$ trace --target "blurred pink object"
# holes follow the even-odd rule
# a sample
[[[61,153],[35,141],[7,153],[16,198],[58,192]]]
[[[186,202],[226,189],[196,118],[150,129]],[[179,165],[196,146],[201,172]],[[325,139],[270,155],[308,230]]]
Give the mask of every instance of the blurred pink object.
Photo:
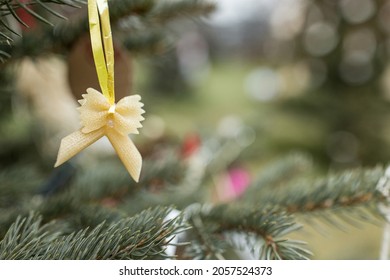
[[[217,192],[217,196],[219,201],[225,202],[233,200],[237,198],[246,190],[250,183],[250,175],[248,171],[244,168],[240,167],[235,167],[230,169],[225,173],[222,174],[218,181],[216,190]]]
[[[232,195],[235,197],[239,196],[245,191],[248,186],[250,182],[250,178],[249,174],[245,169],[240,167],[236,167],[228,171],[228,176],[230,183],[230,190],[232,191]]]

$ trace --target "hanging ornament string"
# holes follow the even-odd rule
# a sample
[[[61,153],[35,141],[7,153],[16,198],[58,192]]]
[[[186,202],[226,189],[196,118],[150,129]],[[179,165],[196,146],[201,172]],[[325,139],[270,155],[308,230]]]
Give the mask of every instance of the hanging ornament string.
[[[88,10],[91,42],[92,50],[99,82],[103,95],[108,99],[110,104],[115,104],[114,81],[114,54],[111,29],[110,22],[108,5],[107,0],[88,0]]]
[[[142,127],[141,121],[145,119],[141,116],[144,112],[143,105],[140,101],[141,97],[137,95],[128,96],[123,98],[117,103],[115,103],[114,83],[114,54],[107,0],[88,0],[88,11],[92,51],[98,78],[102,93],[92,88],[87,88],[87,94],[82,95],[83,99],[78,101],[82,106],[79,108],[82,128],[63,138],[60,146],[55,167],[59,166],[102,137],[106,136],[113,146],[119,157],[134,180],[138,182],[142,164],[142,158],[138,150],[128,136],[129,133],[138,134],[138,128]]]

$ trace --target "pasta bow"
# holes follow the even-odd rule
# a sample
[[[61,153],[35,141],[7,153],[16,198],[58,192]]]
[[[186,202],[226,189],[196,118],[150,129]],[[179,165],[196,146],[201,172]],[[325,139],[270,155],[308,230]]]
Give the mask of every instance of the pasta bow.
[[[55,167],[59,166],[102,137],[105,136],[109,139],[119,157],[134,180],[138,182],[142,164],[142,158],[139,152],[127,134],[138,134],[138,128],[142,127],[141,122],[145,119],[141,116],[145,112],[142,108],[144,104],[140,102],[141,97],[137,95],[128,96],[121,99],[118,103],[111,105],[105,96],[96,90],[88,87],[87,94],[83,94],[83,99],[79,100],[81,107],[79,107],[82,128],[76,131],[62,139],[56,162]]]

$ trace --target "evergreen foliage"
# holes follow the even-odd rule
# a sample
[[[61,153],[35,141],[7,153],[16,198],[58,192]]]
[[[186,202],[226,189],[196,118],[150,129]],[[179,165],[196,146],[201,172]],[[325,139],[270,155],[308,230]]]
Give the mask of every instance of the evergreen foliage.
[[[8,230],[0,244],[0,259],[53,259],[57,260],[70,259],[147,259],[165,258],[164,249],[174,234],[178,234],[184,228],[179,218],[166,221],[164,219],[170,208],[156,208],[152,210],[146,210],[130,218],[123,218],[111,223],[103,222],[91,229],[88,228],[66,235],[59,231],[59,227],[52,223],[42,225],[42,217],[31,214],[24,218],[18,217]]]
[[[376,207],[388,199],[377,188],[378,183],[385,175],[385,167],[362,168],[323,175],[315,168],[315,164],[304,155],[295,155],[284,157],[263,167],[254,181],[242,195],[232,202],[214,201],[212,192],[215,176],[224,170],[238,158],[243,148],[236,139],[215,137],[210,141],[204,141],[202,150],[188,159],[181,154],[179,145],[170,143],[160,151],[145,152],[143,172],[138,185],[134,184],[116,158],[104,157],[85,168],[76,160],[62,166],[53,172],[46,159],[41,157],[33,144],[34,133],[28,113],[24,117],[11,113],[12,77],[7,76],[14,66],[10,63],[4,63],[1,68],[0,105],[0,146],[0,259],[218,259],[239,258],[243,251],[249,251],[250,257],[262,259],[310,259],[310,244],[290,238],[291,233],[299,233],[303,225],[319,218],[334,226],[343,226],[347,222],[354,225],[356,221],[383,223],[382,212]],[[204,15],[213,11],[213,5],[206,1],[194,0],[172,1],[142,0],[110,0],[111,18],[118,36],[131,51],[159,50],[165,43],[168,24],[178,18]],[[87,30],[87,18],[83,17],[74,21],[56,22],[55,28],[46,27],[1,46],[0,53],[11,62],[22,57],[65,51]],[[14,1],[0,0],[0,20],[5,29],[0,36],[10,40],[8,32],[14,32],[4,19],[8,14],[17,18],[15,8],[22,8],[45,23],[51,22],[48,12],[61,17],[48,3],[71,5],[83,5],[83,1]],[[169,244],[176,247],[175,255],[168,254],[166,249]],[[40,6],[45,12],[40,14],[31,8]],[[175,218],[169,218],[174,211],[180,212]]]
[[[110,12],[110,17],[114,30],[122,40],[125,47],[133,52],[162,52],[171,42],[169,34],[168,24],[173,21],[184,17],[206,15],[213,11],[214,6],[206,1],[198,0],[175,1],[171,2],[167,1],[145,0],[109,0]],[[0,34],[8,39],[4,44],[0,44],[0,54],[3,60],[10,58],[16,59],[27,56],[35,56],[49,52],[64,53],[75,43],[77,39],[88,31],[88,21],[86,13],[83,17],[67,21],[62,20],[60,21],[56,20],[56,24],[54,28],[43,26],[40,32],[27,33],[22,37],[14,41],[8,36],[6,31],[16,33],[5,23],[8,29]],[[45,2],[53,2],[51,1],[31,1],[25,4],[15,1],[19,3],[9,7],[8,1],[2,1],[4,12],[2,18],[9,13],[18,19],[14,9],[21,7],[42,21],[50,25],[52,23],[31,9],[28,7],[39,2],[40,6]],[[55,3],[78,4],[87,3],[84,1],[77,0],[73,1],[54,1]],[[45,9],[54,12],[50,7],[44,5]],[[57,17],[63,18],[56,12],[54,13]]]

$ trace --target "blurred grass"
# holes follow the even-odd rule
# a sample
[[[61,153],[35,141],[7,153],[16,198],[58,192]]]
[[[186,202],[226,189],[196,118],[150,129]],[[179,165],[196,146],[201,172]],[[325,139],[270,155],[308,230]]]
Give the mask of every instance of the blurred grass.
[[[318,120],[298,116],[290,112],[275,109],[278,99],[264,102],[253,99],[245,90],[245,82],[249,73],[259,65],[232,60],[213,64],[206,78],[199,84],[195,86],[191,92],[184,92],[179,96],[166,96],[158,92],[145,92],[146,74],[141,64],[137,64],[136,79],[136,84],[140,84],[141,94],[145,98],[146,118],[148,114],[160,116],[165,122],[167,130],[170,134],[180,138],[189,133],[206,131],[208,135],[215,133],[221,120],[225,117],[230,116],[238,117],[245,124],[253,128],[256,135],[256,142],[249,148],[252,152],[247,156],[253,156],[248,160],[258,160],[260,155],[265,158],[269,158],[279,154],[289,152],[293,150],[314,151],[318,148],[318,143],[322,143],[326,137],[326,129],[323,123]]]
[[[251,113],[247,111],[256,109],[250,106],[251,102],[245,94],[243,90],[243,82],[247,73],[251,69],[249,65],[232,63],[225,63],[211,66],[209,73],[203,82],[195,86],[191,92],[183,92],[180,97],[176,96],[165,96],[164,94],[153,92],[144,93],[151,103],[146,105],[148,108],[147,113],[160,116],[165,120],[168,129],[177,135],[181,135],[201,129],[212,129],[216,127],[221,118],[227,115],[238,115],[244,119]],[[144,73],[142,67],[139,67],[138,76],[136,72],[136,82],[143,79]]]

